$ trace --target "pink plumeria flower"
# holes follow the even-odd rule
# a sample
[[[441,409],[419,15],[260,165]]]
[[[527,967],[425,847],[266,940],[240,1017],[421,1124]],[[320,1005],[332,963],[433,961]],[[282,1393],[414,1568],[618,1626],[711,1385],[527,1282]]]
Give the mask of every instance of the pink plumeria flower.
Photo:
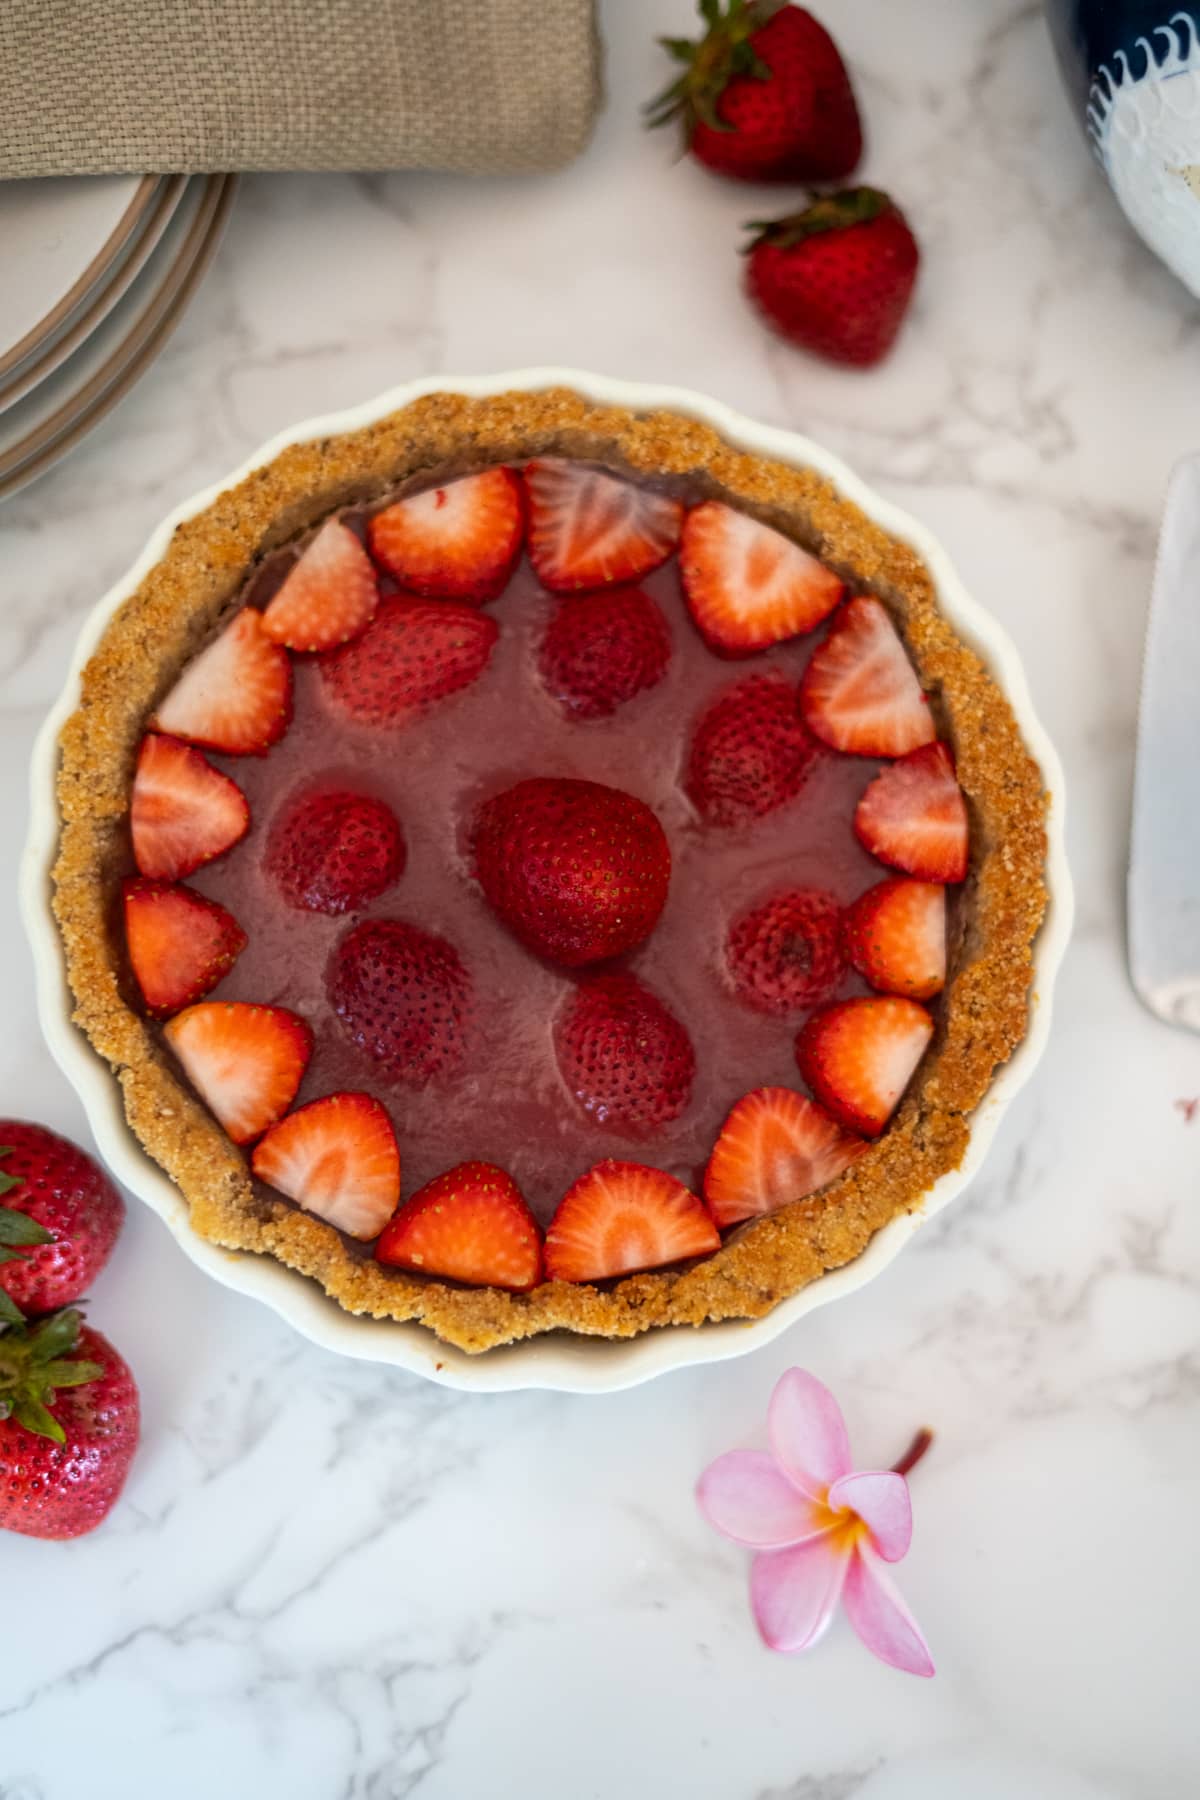
[[[929,1434],[922,1433],[896,1470],[854,1471],[844,1419],[834,1396],[813,1376],[795,1367],[780,1377],[767,1411],[770,1451],[739,1450],[720,1456],[700,1477],[697,1500],[706,1520],[725,1536],[756,1551],[750,1581],[752,1611],[763,1639],[772,1650],[796,1653],[812,1647],[827,1630],[840,1600],[855,1631],[873,1655],[899,1669],[928,1678],[935,1670],[926,1641],[883,1566],[900,1561],[909,1548],[913,1526],[906,1472],[929,1445]]]

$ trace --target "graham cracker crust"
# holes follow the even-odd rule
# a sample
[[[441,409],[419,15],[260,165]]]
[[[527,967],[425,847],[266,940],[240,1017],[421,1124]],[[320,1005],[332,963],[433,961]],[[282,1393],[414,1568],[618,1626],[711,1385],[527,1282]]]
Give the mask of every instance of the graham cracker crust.
[[[915,1210],[937,1179],[960,1164],[970,1138],[970,1116],[1028,1027],[1033,942],[1045,909],[1046,797],[1041,772],[1024,744],[1010,705],[981,661],[938,612],[931,576],[913,550],[877,526],[820,474],[736,450],[708,426],[669,412],[634,414],[557,389],[473,399],[447,392],[422,398],[363,430],[292,446],[177,528],[165,555],[116,613],[83,673],[81,703],[63,728],[57,792],[62,821],[53,896],[78,1025],[120,1081],[129,1127],[185,1195],[195,1231],[226,1248],[275,1256],[352,1313],[421,1322],[447,1342],[473,1353],[554,1329],[624,1339],[653,1327],[759,1317],[808,1283],[859,1256],[875,1232],[900,1212]],[[129,866],[128,808],[135,756],[147,717],[214,629],[260,558],[314,527],[327,513],[485,464],[550,454],[585,459],[643,477],[677,477],[782,529],[892,611],[953,750],[970,813],[972,858],[962,910],[966,925],[946,990],[938,1032],[916,1080],[884,1136],[829,1188],[737,1229],[716,1254],[686,1269],[633,1275],[603,1288],[549,1281],[528,1294],[465,1288],[388,1269],[352,1254],[333,1227],[253,1188],[247,1161],[183,1080],[129,987],[115,905],[118,882]]]

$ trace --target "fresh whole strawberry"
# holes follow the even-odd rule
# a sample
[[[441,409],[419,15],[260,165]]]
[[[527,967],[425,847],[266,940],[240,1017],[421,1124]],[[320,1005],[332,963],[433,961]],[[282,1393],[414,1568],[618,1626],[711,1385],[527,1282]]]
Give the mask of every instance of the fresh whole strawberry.
[[[516,937],[546,959],[572,968],[601,961],[633,948],[652,932],[666,901],[672,860],[662,827],[647,805],[626,792],[597,783],[569,778],[535,778],[521,782],[485,803],[477,818],[474,845],[477,878],[490,905]]]
[[[524,1292],[538,1284],[542,1274],[541,1233],[517,1185],[505,1171],[487,1162],[473,1161],[458,1165],[434,1178],[399,1208],[381,1234],[374,1253],[381,1263],[470,1284]]]
[[[880,361],[891,348],[907,312],[918,271],[919,250],[904,215],[885,193],[863,186],[815,199],[804,212],[752,227],[757,232],[747,256],[746,285],[751,298],[776,330],[796,345],[838,363],[867,367]]]
[[[381,729],[405,724],[425,708],[471,685],[483,673],[498,637],[496,621],[466,602],[416,598],[401,594],[384,599],[368,629],[351,642],[319,658],[323,688],[331,705],[354,721]]]
[[[456,949],[447,940],[399,919],[374,919],[355,926],[334,947],[327,978],[331,1003],[351,1041],[396,1080],[418,1084],[455,1072],[464,1058],[472,1007],[473,983]]]
[[[58,1310],[81,1297],[107,1262],[124,1219],[124,1203],[117,1189],[97,1163],[76,1145],[35,1123],[0,1120],[0,1288],[25,1313],[40,1314]]]
[[[555,1045],[561,1077],[578,1103],[601,1124],[636,1133],[653,1130],[677,1118],[689,1104],[695,1072],[695,1054],[686,1030],[665,1005],[631,974],[592,977],[579,985],[556,1024]]]
[[[703,713],[694,730],[685,779],[686,790],[705,823],[723,827],[745,823],[778,808],[800,793],[819,747],[799,715],[795,688],[785,677],[774,674],[752,675],[722,690]]]
[[[841,911],[835,899],[823,890],[798,887],[775,895],[740,915],[731,925],[726,944],[726,967],[735,992],[747,1007],[782,1017],[827,1002],[842,979],[845,963],[840,937]]]
[[[648,595],[635,588],[621,588],[562,601],[551,619],[542,642],[538,668],[544,688],[573,717],[587,720],[607,717],[639,693],[657,685],[665,676],[671,655],[671,636],[660,609]]]
[[[813,15],[795,4],[775,7],[763,0],[732,0],[723,15],[719,0],[701,0],[700,12],[709,30],[699,45],[683,39],[659,40],[675,59],[685,65],[684,72],[648,109],[651,126],[681,118],[686,146],[696,158],[718,173],[745,180],[818,181],[842,179],[855,169],[862,152],[862,129],[849,76],[833,39]]]
[[[404,870],[406,848],[401,830],[390,808],[377,797],[340,789],[322,788],[301,793],[288,805],[272,826],[263,863],[289,904],[299,909],[336,915],[361,907],[391,886]]]
[[[85,1534],[101,1523],[121,1493],[138,1440],[140,1424],[138,1389],[128,1366],[104,1337],[81,1322],[79,1313],[67,1308],[31,1325],[10,1321],[0,1337],[0,1527],[42,1539],[68,1539]]]

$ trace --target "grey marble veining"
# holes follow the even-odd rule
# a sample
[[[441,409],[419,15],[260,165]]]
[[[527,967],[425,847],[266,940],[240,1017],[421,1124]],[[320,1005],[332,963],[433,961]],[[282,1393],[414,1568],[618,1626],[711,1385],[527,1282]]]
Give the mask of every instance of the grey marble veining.
[[[78,1105],[41,1047],[16,911],[13,853],[25,827],[24,764],[86,608],[133,559],[160,515],[297,418],[348,404],[414,375],[558,362],[698,386],[765,420],[809,430],[939,533],[973,591],[1010,629],[1066,766],[1080,915],[1049,1051],[972,1188],[877,1282],[755,1356],[607,1398],[463,1397],[315,1350],[258,1307],[207,1282],[137,1206],[92,1310],[133,1362],[145,1396],[145,1441],[123,1504],[96,1536],[64,1547],[1,1539],[0,1790],[1,1800],[401,1799],[658,1800],[1182,1800],[1200,1787],[1193,1690],[1200,1391],[1200,1128],[1175,1103],[1200,1094],[1200,1041],[1163,1028],[1139,1007],[1124,975],[1122,900],[1138,664],[1158,512],[1171,462],[1196,446],[1196,305],[1144,253],[1114,210],[1062,101],[1036,4],[850,0],[824,8],[858,74],[871,134],[866,174],[902,199],[925,248],[924,274],[913,319],[891,363],[866,376],[820,367],[762,332],[738,294],[740,223],[787,197],[720,184],[637,130],[636,107],[663,75],[652,32],[685,29],[688,0],[607,0],[609,106],[586,158],[553,179],[467,183],[431,176],[248,179],[216,266],[169,350],[124,406],[60,469],[0,509],[0,798],[9,872],[0,885],[6,1028],[0,1039],[3,1108],[87,1137]],[[806,1660],[774,1659],[757,1644],[745,1602],[745,1558],[705,1530],[690,1499],[695,1474],[720,1448],[757,1440],[771,1382],[792,1361],[813,1368],[844,1401],[860,1465],[891,1461],[921,1422],[939,1439],[913,1479],[916,1535],[900,1578],[940,1666],[925,1685],[876,1666],[842,1625]]]

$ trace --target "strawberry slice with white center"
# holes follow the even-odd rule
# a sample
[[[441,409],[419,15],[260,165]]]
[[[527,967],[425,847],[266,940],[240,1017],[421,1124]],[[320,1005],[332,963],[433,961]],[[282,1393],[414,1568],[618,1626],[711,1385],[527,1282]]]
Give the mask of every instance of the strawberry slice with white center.
[[[255,1139],[281,1118],[293,1102],[312,1052],[313,1032],[301,1017],[283,1008],[242,1003],[203,1002],[186,1009],[166,1024],[163,1032],[189,1078],[230,1137],[240,1145]]]
[[[542,1271],[541,1233],[518,1187],[506,1171],[486,1162],[474,1161],[459,1165],[434,1178],[395,1213],[376,1245],[375,1256],[380,1263],[481,1286],[524,1292],[540,1282]]]
[[[224,977],[249,940],[235,918],[222,905],[181,885],[139,878],[123,883],[123,908],[127,947],[134,974],[150,1012],[169,1015],[203,996]]]
[[[130,821],[134,855],[139,871],[145,876],[167,880],[181,879],[239,842],[250,826],[248,802],[235,782],[217,769],[196,749],[176,739],[152,733],[142,739],[131,794]]]
[[[934,1023],[926,1008],[909,999],[889,996],[852,999],[821,1010],[810,1018],[797,1038],[796,1055],[800,1072],[819,1103],[849,1128],[875,1137],[883,1130],[903,1095],[934,1032]]]
[[[566,592],[636,581],[669,558],[679,540],[684,508],[672,498],[585,465],[553,459],[531,461],[524,472],[529,504],[529,554],[542,585],[555,592]]]
[[[407,591],[423,596],[456,599],[482,604],[499,596],[506,584],[521,550],[524,533],[524,496],[520,478],[512,469],[498,466],[407,497],[373,517],[368,523],[368,541],[373,555]]]
[[[838,751],[867,756],[898,757],[934,740],[936,732],[928,701],[900,638],[884,606],[872,597],[851,599],[834,621],[826,640],[815,651],[800,683],[800,711],[813,734]]]
[[[746,1219],[768,1213],[811,1194],[831,1183],[868,1147],[863,1139],[845,1130],[810,1099],[788,1088],[764,1087],[745,1095],[729,1113],[714,1148],[704,1177],[704,1197],[717,1226],[722,1229]]]
[[[330,519],[321,527],[288,574],[261,616],[262,627],[269,639],[299,653],[330,650],[360,634],[373,617],[379,602],[379,586],[373,563],[355,533],[339,519]]]
[[[341,1092],[307,1103],[271,1128],[252,1153],[252,1170],[258,1178],[353,1238],[368,1242],[378,1235],[396,1208],[400,1192],[400,1156],[392,1126],[384,1106],[363,1092]]]
[[[876,989],[920,1000],[929,999],[944,987],[946,972],[946,916],[945,889],[939,885],[893,877],[869,889],[845,912],[843,923],[843,946],[850,962]]]
[[[856,809],[853,828],[862,845],[879,860],[919,880],[937,884],[956,883],[964,879],[968,870],[969,838],[966,803],[955,774],[954,761],[946,745],[939,742],[921,748],[884,769],[867,787]]]
[[[149,722],[156,730],[229,754],[261,754],[282,737],[291,719],[292,672],[287,652],[266,635],[259,612],[245,607],[215,640],[190,663]]]
[[[631,1162],[604,1159],[576,1180],[563,1197],[547,1232],[545,1247],[546,1278],[575,1282],[591,1282],[662,1266],[713,1253],[720,1245],[719,1234],[702,1202],[679,1181],[662,1171]]]
[[[718,501],[706,501],[688,512],[681,534],[680,569],[685,597],[693,619],[710,647],[719,655],[737,658],[813,629],[839,605],[845,590],[843,581],[817,559],[776,530]]]

